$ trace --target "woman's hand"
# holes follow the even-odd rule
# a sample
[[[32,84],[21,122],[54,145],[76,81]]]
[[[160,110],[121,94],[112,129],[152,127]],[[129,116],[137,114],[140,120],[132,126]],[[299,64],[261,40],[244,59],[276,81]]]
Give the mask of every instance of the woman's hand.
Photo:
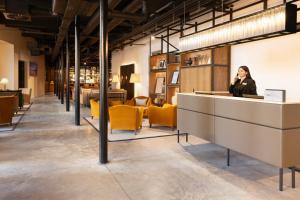
[[[239,78],[238,75],[236,75],[233,80],[231,84],[234,85]]]

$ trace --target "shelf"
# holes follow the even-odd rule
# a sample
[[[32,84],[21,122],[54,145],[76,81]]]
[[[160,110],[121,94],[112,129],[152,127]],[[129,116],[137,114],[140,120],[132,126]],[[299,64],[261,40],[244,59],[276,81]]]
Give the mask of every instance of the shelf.
[[[176,65],[174,64],[178,65],[176,64],[182,64],[179,62],[175,63],[169,63],[166,65]]]
[[[167,69],[165,68],[161,69],[152,69],[149,71],[155,73],[162,72],[166,72]]]
[[[189,68],[202,67],[212,66],[212,64],[202,64],[204,65],[200,65],[186,66],[180,66],[183,68]]]
[[[166,86],[171,87],[180,87],[180,84],[169,84]]]

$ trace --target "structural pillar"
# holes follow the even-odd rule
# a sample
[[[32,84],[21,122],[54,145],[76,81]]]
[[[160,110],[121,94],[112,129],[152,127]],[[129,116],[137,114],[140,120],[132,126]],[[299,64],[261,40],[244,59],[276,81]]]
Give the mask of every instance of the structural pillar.
[[[64,53],[62,48],[61,53],[61,104],[64,104]]]
[[[58,90],[58,98],[60,101],[61,97],[61,86],[60,88],[61,80],[61,60],[60,59],[62,58],[58,58],[58,77],[57,75],[58,79],[58,86],[57,84]]]
[[[70,110],[70,86],[69,69],[69,49],[68,32],[66,35],[66,111],[69,112]]]
[[[55,61],[54,70],[54,93],[56,97],[57,95],[57,64]]]
[[[107,92],[108,78],[107,80],[108,72],[108,45],[107,22],[107,16],[108,4],[107,0],[100,0],[99,9],[100,9],[99,38],[99,55],[100,77],[100,107],[99,128],[100,126],[99,133],[99,160],[102,165],[108,162],[107,134],[108,132],[108,111],[107,96]]]
[[[79,126],[80,124],[80,55],[79,30],[79,16],[75,16],[75,99],[74,103],[75,113],[75,125]]]

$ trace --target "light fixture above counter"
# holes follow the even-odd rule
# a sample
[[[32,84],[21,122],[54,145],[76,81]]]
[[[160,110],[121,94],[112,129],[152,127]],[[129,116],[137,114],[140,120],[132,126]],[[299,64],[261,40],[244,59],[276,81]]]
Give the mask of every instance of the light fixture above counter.
[[[248,42],[262,39],[272,37],[293,33],[297,32],[297,6],[293,4],[284,4],[286,5],[277,6],[254,14],[240,18],[221,24],[215,26],[210,28],[181,37],[179,43],[179,47],[180,51],[189,51],[197,49],[202,49],[215,47],[222,46],[228,44],[235,44]]]

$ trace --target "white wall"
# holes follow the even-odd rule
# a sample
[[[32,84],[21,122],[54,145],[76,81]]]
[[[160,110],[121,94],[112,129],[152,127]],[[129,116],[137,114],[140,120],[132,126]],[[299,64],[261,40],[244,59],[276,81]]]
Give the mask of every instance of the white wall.
[[[11,44],[7,42],[0,40],[0,81],[2,78],[6,78],[8,79],[8,83],[6,86],[7,89],[13,89],[14,87],[13,81],[14,79],[14,45]],[[4,86],[2,85],[0,85],[0,89],[1,87],[3,90]]]
[[[251,74],[257,85],[258,93],[263,95],[265,89],[287,89],[287,101],[300,101],[300,92],[298,87],[300,79],[299,80],[300,72],[300,33],[285,36],[269,39],[232,46],[231,59],[231,77],[233,78],[236,74],[238,66],[247,65],[250,69]]]
[[[45,59],[44,55],[40,56],[31,56],[28,47],[27,47],[29,42],[33,42],[34,40],[33,38],[23,37],[18,29],[14,28],[6,27],[4,25],[0,25],[0,40],[4,41],[9,44],[13,45],[13,52],[10,52],[7,59],[11,59],[12,55],[14,59],[14,65],[5,67],[9,67],[9,74],[13,74],[12,78],[9,78],[9,89],[18,89],[18,61],[20,60],[25,61],[26,79],[27,77],[26,83],[26,87],[32,88],[32,96],[36,97],[37,96],[41,96],[45,94]],[[36,62],[38,65],[38,75],[33,77],[34,76],[29,76],[29,61]],[[6,47],[4,43],[0,43],[0,46]],[[0,77],[2,76],[0,73]]]
[[[120,66],[122,65],[135,64],[135,73],[139,73],[141,76],[141,83],[135,84],[135,96],[141,96],[139,95],[149,96],[149,58],[150,52],[149,45],[150,47],[150,41],[148,37],[139,41],[133,42],[139,44],[146,44],[144,45],[139,45],[127,46],[122,50],[113,52],[112,57],[112,74],[120,74]],[[160,39],[157,39],[152,42],[151,48],[152,52],[160,50],[161,46],[161,42]],[[179,42],[179,38],[176,34],[176,36],[170,37],[170,42],[176,46],[178,46]],[[166,43],[164,46],[164,52],[166,52]],[[170,51],[173,51],[174,49],[170,47]],[[117,87],[119,88],[120,86],[118,83]]]
[[[299,85],[300,67],[300,33],[290,35],[269,39],[253,42],[232,46],[231,59],[231,77],[233,78],[236,74],[238,66],[247,65],[250,69],[252,76],[256,82],[258,91],[258,94],[263,95],[265,89],[285,89],[287,92],[287,101],[300,101],[300,93],[297,87]],[[139,43],[145,43],[145,46],[131,46],[125,47],[123,51],[114,52],[112,58],[112,71],[119,74],[119,67],[122,65],[131,64],[135,64],[135,68],[136,72],[141,74],[142,82],[135,85],[135,95],[148,95],[149,74],[149,39],[147,39],[136,42]],[[152,48],[153,51],[160,49],[160,40],[154,40]],[[178,45],[178,37],[170,39],[176,47]]]

